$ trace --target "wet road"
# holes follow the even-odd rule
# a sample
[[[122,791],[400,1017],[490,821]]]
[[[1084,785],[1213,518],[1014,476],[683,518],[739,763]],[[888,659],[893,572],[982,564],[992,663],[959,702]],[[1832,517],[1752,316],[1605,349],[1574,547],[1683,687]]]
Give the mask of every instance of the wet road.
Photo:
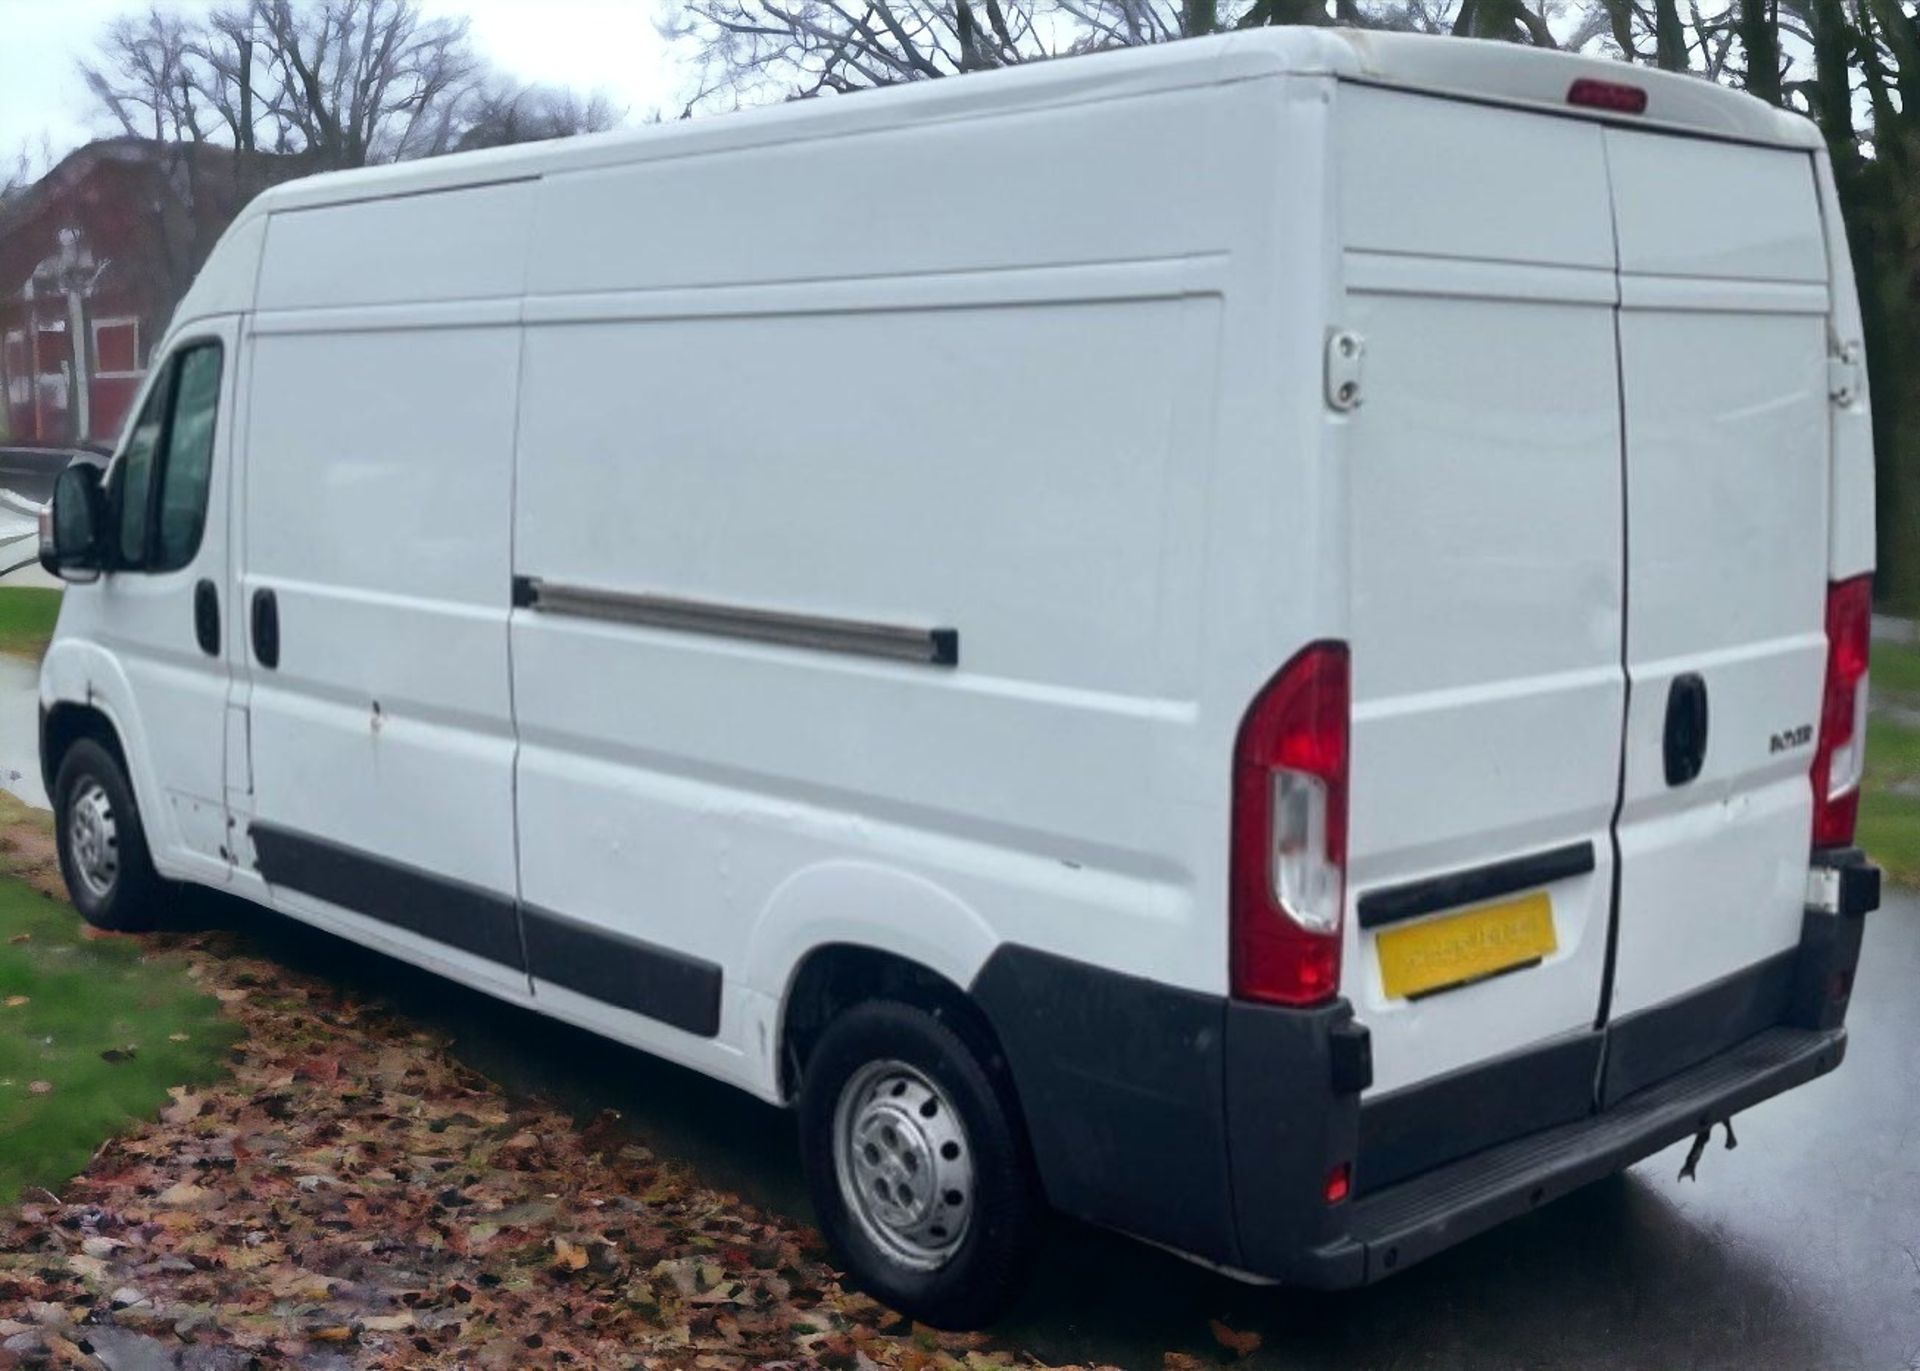
[[[1028,1295],[996,1332],[1047,1361],[1095,1360],[1157,1369],[1166,1350],[1215,1356],[1208,1320],[1262,1335],[1248,1368],[1590,1367],[1595,1368],[1920,1368],[1920,981],[1920,898],[1893,894],[1871,923],[1852,1014],[1849,1060],[1834,1074],[1736,1117],[1737,1151],[1708,1151],[1695,1182],[1677,1182],[1684,1145],[1367,1290],[1329,1296],[1246,1287],[1134,1242],[1062,1221],[1045,1241]],[[612,1108],[657,1152],[694,1162],[708,1181],[772,1210],[808,1218],[789,1116],[697,1075],[456,988],[368,952],[248,908],[230,914],[258,931],[271,954],[389,999],[398,1009],[453,1034],[459,1055],[515,1092],[543,1094],[584,1117]]]
[[[0,652],[0,790],[9,791],[33,806],[45,807],[48,802],[41,784],[38,768],[37,664]]]
[[[35,502],[42,502],[49,498],[57,474],[71,459],[72,453],[63,449],[33,449],[0,447],[0,486]]]

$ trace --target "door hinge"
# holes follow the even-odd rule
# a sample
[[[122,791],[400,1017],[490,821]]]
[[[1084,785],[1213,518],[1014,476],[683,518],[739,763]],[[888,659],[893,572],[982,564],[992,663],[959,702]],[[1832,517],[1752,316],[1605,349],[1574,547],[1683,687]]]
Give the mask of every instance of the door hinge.
[[[1365,341],[1362,335],[1352,330],[1335,328],[1328,332],[1325,356],[1325,396],[1327,405],[1337,412],[1346,413],[1357,409],[1362,399],[1362,368],[1365,350]]]
[[[1828,357],[1828,383],[1830,400],[1841,408],[1850,406],[1861,396],[1864,380],[1861,347],[1858,342],[1847,342]]]

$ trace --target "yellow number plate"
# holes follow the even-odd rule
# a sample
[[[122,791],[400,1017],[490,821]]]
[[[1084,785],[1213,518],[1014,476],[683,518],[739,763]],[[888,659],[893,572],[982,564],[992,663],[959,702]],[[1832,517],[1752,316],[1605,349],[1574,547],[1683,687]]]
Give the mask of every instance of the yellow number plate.
[[[1388,997],[1409,997],[1474,980],[1545,958],[1557,949],[1549,894],[1539,891],[1527,896],[1381,932],[1375,938],[1384,989]]]

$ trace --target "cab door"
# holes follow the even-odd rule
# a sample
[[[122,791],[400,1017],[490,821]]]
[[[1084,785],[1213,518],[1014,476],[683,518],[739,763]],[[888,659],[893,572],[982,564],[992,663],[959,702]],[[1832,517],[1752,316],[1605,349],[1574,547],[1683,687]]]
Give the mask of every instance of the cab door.
[[[121,722],[137,740],[150,767],[151,792],[142,797],[148,834],[162,863],[204,880],[223,880],[231,867],[224,801],[225,712],[231,679],[225,644],[228,543],[227,513],[232,424],[235,326],[227,320],[200,323],[182,332],[160,360],[107,479],[110,515],[108,572],[93,599],[93,636],[122,666],[129,689],[125,706],[135,717]]]

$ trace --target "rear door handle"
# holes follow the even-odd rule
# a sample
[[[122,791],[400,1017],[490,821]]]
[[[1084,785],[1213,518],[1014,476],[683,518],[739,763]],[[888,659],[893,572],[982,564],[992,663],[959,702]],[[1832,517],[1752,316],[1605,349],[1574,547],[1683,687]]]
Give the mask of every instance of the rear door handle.
[[[1687,673],[1676,678],[1671,684],[1664,733],[1665,778],[1671,788],[1692,782],[1701,772],[1707,751],[1709,728],[1708,690],[1704,679],[1696,673]]]
[[[217,590],[213,580],[202,578],[196,583],[193,604],[194,622],[196,639],[201,650],[209,656],[218,656],[220,647],[220,616]]]
[[[251,602],[251,638],[254,658],[262,666],[269,669],[277,668],[280,656],[280,628],[275,595],[270,588],[255,589]]]

